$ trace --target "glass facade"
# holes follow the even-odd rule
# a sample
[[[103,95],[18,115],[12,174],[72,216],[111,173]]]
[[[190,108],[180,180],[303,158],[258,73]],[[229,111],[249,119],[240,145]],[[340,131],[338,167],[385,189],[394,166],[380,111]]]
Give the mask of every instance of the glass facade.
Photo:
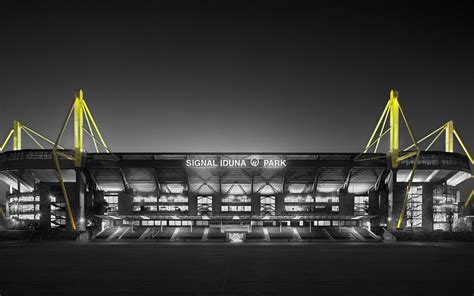
[[[418,227],[422,227],[422,202],[423,186],[413,186],[410,188],[410,192],[408,196],[406,214],[407,227],[413,228]]]

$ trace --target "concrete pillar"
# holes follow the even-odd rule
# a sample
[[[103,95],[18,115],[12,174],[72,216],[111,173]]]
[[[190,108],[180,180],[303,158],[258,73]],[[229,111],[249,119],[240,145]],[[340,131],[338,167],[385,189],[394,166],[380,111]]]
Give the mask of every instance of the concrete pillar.
[[[402,182],[404,183],[394,183],[393,186],[392,199],[393,197],[392,204],[392,208],[390,212],[390,216],[391,220],[389,224],[390,228],[395,228],[397,227],[397,223],[401,213],[401,211],[403,207],[404,197],[406,189],[407,183]],[[404,215],[404,220],[401,226],[402,228],[405,227],[406,223],[406,215]]]
[[[221,213],[222,197],[220,194],[216,194],[212,196],[212,211],[214,215],[218,215]]]
[[[354,194],[352,193],[343,193],[339,195],[339,214],[342,215],[354,215]]]
[[[260,199],[260,194],[256,193],[252,194],[254,195],[251,195],[251,208],[253,215],[260,215],[260,210],[261,206]]]
[[[85,231],[85,196],[86,182],[85,177],[80,168],[76,168],[76,183],[71,183],[66,185],[69,200],[73,217],[75,221],[77,231]],[[72,225],[68,215],[66,215],[66,229],[72,229]]]
[[[423,229],[429,230],[433,230],[433,198],[434,184],[430,183],[424,183],[422,186],[422,225]]]
[[[188,200],[188,211],[189,215],[193,215],[193,216],[197,215],[198,211],[197,202],[197,195],[189,195]]]
[[[379,216],[380,210],[380,203],[379,192],[378,192],[374,190],[370,190],[369,193],[368,215],[375,215],[379,217],[375,218],[374,218],[369,221],[374,225],[380,225],[382,219],[385,223],[385,220]]]
[[[283,215],[283,213],[285,210],[284,198],[284,194],[280,193],[276,193],[278,194],[275,194],[275,214],[278,215]]]
[[[104,191],[98,190],[94,192],[93,205],[94,209],[96,209],[96,214],[99,215],[104,215],[105,208],[104,201],[105,201],[104,196]]]
[[[118,215],[133,215],[133,193],[125,191],[126,192],[120,192],[118,196]]]
[[[380,222],[388,224],[389,210],[388,191],[384,190],[383,190],[379,192],[379,210]]]
[[[379,193],[374,190],[370,190],[369,193],[369,197],[368,214],[371,215],[379,215],[380,210]]]
[[[51,227],[51,204],[49,186],[47,183],[40,183],[39,186],[40,209],[40,215],[39,228],[44,230],[52,228]]]

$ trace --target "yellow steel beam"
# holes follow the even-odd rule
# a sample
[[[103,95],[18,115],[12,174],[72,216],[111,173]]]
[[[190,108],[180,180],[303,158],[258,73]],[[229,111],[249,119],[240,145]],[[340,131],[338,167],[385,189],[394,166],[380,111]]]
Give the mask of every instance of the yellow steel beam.
[[[383,121],[383,124],[380,130],[379,137],[376,142],[377,142],[377,143],[374,149],[374,153],[378,153],[377,152],[381,137],[383,136],[386,123],[390,112],[386,112],[385,117]]]
[[[387,102],[387,103],[381,116],[380,117],[378,122],[369,140],[365,150],[366,151],[368,150],[368,146],[369,148],[372,144],[372,141],[374,138],[377,132],[382,121],[386,114],[386,112],[389,112],[389,107],[390,102]]]
[[[14,132],[14,131],[15,130],[11,129],[2,145],[0,148],[0,153],[2,152],[9,140]]]
[[[60,183],[61,187],[64,197],[66,205],[67,211],[71,223],[71,227],[73,230],[77,230],[76,226],[72,212],[64,181],[61,170],[59,162],[57,153],[55,149],[53,149],[52,152],[55,165],[55,171],[58,179]]]
[[[474,160],[469,152],[465,146],[456,130],[457,129],[453,129],[453,132],[456,138],[461,146],[468,157],[472,165],[473,164],[474,166]]]
[[[89,131],[88,133],[86,130],[85,130],[91,137],[93,141],[94,146],[97,153],[99,153],[99,149],[98,148],[96,140],[97,141],[96,139],[95,139],[93,131],[91,127],[90,121],[87,115],[85,117],[86,121]],[[85,109],[84,107],[83,109]]]
[[[75,166],[79,168],[81,164],[82,154],[84,150],[83,139],[83,109],[84,101],[83,96],[83,92],[84,91],[80,90],[75,93],[74,112],[74,148]]]
[[[25,133],[38,145],[41,149],[44,149],[44,147],[31,135],[27,129],[24,129]]]
[[[453,136],[454,126],[453,121],[448,121],[445,125],[445,152],[454,152],[454,147],[453,142],[454,138]]]
[[[52,145],[55,145],[55,142],[54,142],[41,134],[35,131],[27,126],[23,124],[23,128],[25,131],[25,132],[27,131],[32,134],[38,137]],[[65,148],[59,145],[58,144],[58,148],[63,149]]]
[[[466,200],[465,205],[464,203],[464,208],[466,208],[469,204],[471,200],[474,195],[474,190],[472,190],[470,194]]]
[[[378,145],[378,144],[380,140],[390,129],[389,127],[388,129],[381,133],[379,137],[368,146],[366,148],[362,154],[367,152],[372,146],[377,145]],[[376,153],[375,151],[374,153]]]
[[[13,149],[14,151],[19,150],[21,150],[22,144],[22,125],[19,121],[15,120],[14,119],[13,126]]]
[[[389,150],[391,157],[392,168],[398,168],[399,144],[399,111],[398,92],[391,89],[390,94],[390,98],[389,103],[390,107],[390,150]]]
[[[64,157],[66,155],[59,151],[57,151],[58,147],[67,125],[74,110],[75,102],[74,102],[71,107],[62,126],[59,134],[53,147],[52,152],[55,165],[55,171],[58,179],[60,183],[63,194],[65,200],[67,212],[71,222],[72,229],[76,231],[76,225],[74,219],[69,201],[69,199],[66,188],[64,182],[58,156],[60,155]],[[74,160],[76,158],[71,158]]]
[[[444,126],[441,130],[431,142],[425,149],[425,151],[428,151],[441,135],[445,130]]]
[[[445,129],[445,124],[434,131],[425,136],[416,142],[418,142],[418,144],[424,141],[429,138],[438,132],[440,133],[435,137],[436,140]],[[414,147],[416,145],[414,144],[411,145],[401,151],[406,151]],[[431,143],[429,146],[430,146],[433,144]]]
[[[406,126],[411,139],[414,145],[416,151],[420,151],[418,143],[411,128],[410,124],[409,124],[407,119],[403,111],[403,110],[399,104],[399,109],[403,119]]]
[[[86,112],[86,116],[89,116],[89,118],[98,136],[101,141],[102,145],[108,149],[108,147],[105,142],[95,121],[86,102],[84,101],[83,107]]]
[[[397,228],[400,229],[402,225],[406,210],[407,206],[408,198],[416,170],[419,156],[420,156],[420,150],[416,151],[416,155],[411,174],[405,193],[401,212],[397,222]]]
[[[416,151],[412,151],[412,152],[407,153],[401,156],[399,156],[398,161],[399,162],[400,162],[406,159],[416,155]]]

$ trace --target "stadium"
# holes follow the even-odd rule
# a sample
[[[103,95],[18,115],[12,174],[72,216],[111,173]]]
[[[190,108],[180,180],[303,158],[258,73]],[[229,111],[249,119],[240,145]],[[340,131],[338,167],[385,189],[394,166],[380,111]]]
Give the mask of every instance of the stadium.
[[[6,205],[2,211],[5,227],[17,229],[28,227],[43,233],[64,230],[80,238],[98,241],[224,241],[233,242],[256,241],[379,241],[383,238],[390,239],[390,231],[398,229],[450,231],[461,226],[472,230],[472,206],[469,197],[461,196],[457,186],[471,177],[472,159],[451,120],[417,141],[398,101],[398,93],[391,90],[389,99],[367,144],[361,151],[350,153],[264,153],[260,152],[210,153],[118,153],[109,149],[81,92],[77,91],[72,105],[56,140],[52,140],[19,121],[15,121],[1,148],[0,161],[0,180],[9,186]],[[60,144],[69,122],[73,122],[74,146],[70,150]],[[405,148],[398,145],[401,125],[406,127],[413,144]],[[430,151],[431,146],[443,135],[445,149],[441,151]],[[22,138],[30,138],[40,149],[23,149]],[[95,148],[95,152],[85,151],[84,143],[88,137]],[[459,142],[464,154],[454,152],[454,142]],[[385,141],[389,151],[377,152]]]

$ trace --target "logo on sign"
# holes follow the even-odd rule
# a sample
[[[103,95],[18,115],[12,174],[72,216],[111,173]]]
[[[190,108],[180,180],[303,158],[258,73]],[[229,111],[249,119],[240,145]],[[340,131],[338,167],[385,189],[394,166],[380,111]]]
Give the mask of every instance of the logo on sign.
[[[256,167],[259,165],[259,159],[255,158],[251,158],[253,159],[250,159],[250,162],[251,166]]]

